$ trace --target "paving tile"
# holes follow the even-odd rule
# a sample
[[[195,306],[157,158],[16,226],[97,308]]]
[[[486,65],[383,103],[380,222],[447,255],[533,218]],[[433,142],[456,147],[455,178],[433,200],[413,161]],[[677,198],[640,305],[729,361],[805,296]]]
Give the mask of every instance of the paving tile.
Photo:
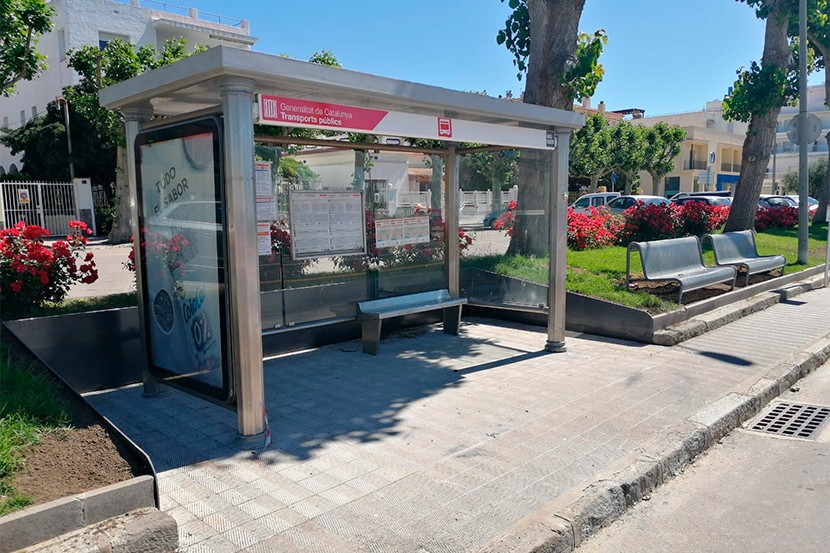
[[[421,329],[409,338],[390,336],[377,358],[361,354],[357,342],[303,353],[266,362],[266,397],[276,444],[255,457],[228,447],[235,437],[234,414],[174,390],[162,401],[149,402],[134,388],[95,395],[90,401],[150,453],[159,473],[162,504],[179,523],[183,551],[384,552],[388,551],[461,552],[476,548],[517,520],[573,488],[581,489],[599,473],[637,452],[662,445],[666,426],[684,419],[729,391],[740,390],[786,356],[802,349],[826,333],[816,323],[830,308],[830,290],[808,293],[804,306],[779,305],[672,348],[568,336],[569,352],[561,355],[523,355],[539,351],[546,338],[543,329],[467,318],[460,337],[447,336],[437,329]],[[786,318],[785,345],[763,343],[756,336]]]

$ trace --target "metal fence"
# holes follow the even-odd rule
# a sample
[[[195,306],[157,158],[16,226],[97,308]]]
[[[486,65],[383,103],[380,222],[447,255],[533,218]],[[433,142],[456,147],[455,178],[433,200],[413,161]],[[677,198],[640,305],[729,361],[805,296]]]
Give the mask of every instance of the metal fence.
[[[72,220],[77,220],[81,218],[76,199],[75,186],[70,183],[15,182],[0,182],[0,227],[8,228],[20,221],[41,226],[47,229],[51,234],[64,235],[68,229],[67,223]]]

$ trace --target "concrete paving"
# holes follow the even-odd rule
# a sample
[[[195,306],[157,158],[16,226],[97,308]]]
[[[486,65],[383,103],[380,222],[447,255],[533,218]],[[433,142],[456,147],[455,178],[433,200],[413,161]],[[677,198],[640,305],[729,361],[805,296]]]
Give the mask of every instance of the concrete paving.
[[[706,419],[717,407],[751,395],[760,385],[785,378],[781,367],[799,365],[807,357],[830,354],[826,317],[830,304],[830,289],[805,294],[671,348],[569,334],[566,354],[544,354],[545,329],[467,317],[457,338],[430,326],[400,333],[382,341],[378,357],[364,355],[356,341],[270,359],[265,362],[266,401],[274,439],[272,448],[256,452],[235,450],[236,414],[176,391],[157,399],[142,398],[140,386],[99,393],[87,399],[150,455],[159,474],[162,507],[178,521],[182,549],[190,553],[243,551],[400,552],[530,551],[533,540],[518,539],[529,525],[555,526],[543,517],[577,501],[591,488],[687,438],[689,428],[722,425],[722,418]],[[593,531],[584,520],[599,520],[588,506],[580,514],[579,534]],[[575,518],[567,521],[576,535]]]

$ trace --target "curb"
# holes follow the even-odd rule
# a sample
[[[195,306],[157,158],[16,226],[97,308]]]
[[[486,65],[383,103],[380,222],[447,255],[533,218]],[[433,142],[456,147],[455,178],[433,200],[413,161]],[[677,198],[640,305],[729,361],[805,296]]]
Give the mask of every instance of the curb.
[[[726,435],[759,413],[767,404],[787,390],[794,384],[830,359],[830,332],[802,352],[797,353],[770,369],[743,393],[730,393],[669,429],[671,445],[656,452],[641,452],[637,458],[626,467],[608,470],[608,475],[601,474],[573,500],[573,496],[555,501],[521,520],[479,549],[478,553],[566,553],[572,551],[590,536],[616,519],[628,508],[650,495],[655,489],[678,474],[699,455],[715,444]]]
[[[73,553],[173,553],[179,551],[179,542],[177,524],[171,516],[154,508],[145,508],[123,514],[26,549],[29,553],[63,553],[69,551]]]
[[[0,517],[0,553],[7,553],[32,546],[52,539],[63,534],[73,532],[134,510],[145,508],[155,508],[155,484],[154,477],[145,475],[83,493],[37,505]]]
[[[720,327],[749,315],[763,310],[776,304],[812,290],[823,288],[823,276],[803,280],[777,290],[762,293],[758,295],[689,319],[685,321],[654,332],[652,342],[657,345],[672,346]]]

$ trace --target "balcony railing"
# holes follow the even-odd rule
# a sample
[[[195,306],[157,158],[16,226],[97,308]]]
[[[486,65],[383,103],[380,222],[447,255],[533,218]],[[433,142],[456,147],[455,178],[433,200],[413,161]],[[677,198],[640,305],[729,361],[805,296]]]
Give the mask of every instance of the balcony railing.
[[[707,169],[707,162],[704,160],[685,160],[683,164],[683,170],[703,170]]]
[[[727,172],[731,172],[740,173],[742,165],[737,163],[721,163],[721,171]]]

